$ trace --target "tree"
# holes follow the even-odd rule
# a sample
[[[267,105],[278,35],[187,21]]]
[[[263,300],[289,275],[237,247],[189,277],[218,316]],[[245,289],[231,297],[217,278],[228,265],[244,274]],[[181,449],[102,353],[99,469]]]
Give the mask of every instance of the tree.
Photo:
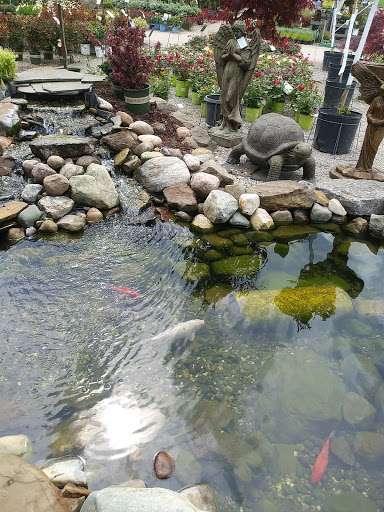
[[[301,11],[307,7],[314,8],[314,3],[310,0],[220,0],[220,6],[228,10],[228,14],[232,14],[233,19],[242,19],[246,21],[255,20],[257,27],[261,30],[261,35],[265,38],[272,38],[277,37],[276,26],[281,26],[290,27],[292,23],[297,23],[301,21]]]

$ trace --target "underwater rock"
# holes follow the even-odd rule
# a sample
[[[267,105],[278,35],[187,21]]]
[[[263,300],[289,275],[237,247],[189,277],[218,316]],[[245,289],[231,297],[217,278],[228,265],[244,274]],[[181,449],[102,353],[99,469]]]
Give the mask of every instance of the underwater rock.
[[[188,498],[190,502],[199,509],[203,510],[207,512],[219,512],[218,506],[216,500],[215,495],[212,489],[209,485],[203,484],[200,484],[188,487],[187,487],[178,492],[179,494]]]
[[[384,381],[380,386],[376,392],[375,397],[375,406],[378,410],[380,412],[381,416],[384,416]]]
[[[355,391],[368,400],[373,403],[376,391],[383,382],[382,378],[371,359],[361,354],[351,354],[344,359],[343,364],[343,379],[347,386]]]
[[[343,417],[346,422],[360,430],[363,429],[369,429],[373,425],[376,413],[376,410],[368,400],[358,394],[353,392],[348,392],[345,397],[343,404]]]
[[[174,267],[180,274],[185,279],[189,282],[193,283],[198,282],[203,282],[210,278],[210,269],[208,265],[203,263],[185,262],[179,262],[174,265]]]
[[[345,390],[344,384],[337,374],[328,368],[328,361],[314,352],[307,350],[291,350],[287,352],[276,353],[273,359],[261,367],[258,382],[258,390],[249,399],[255,414],[247,420],[254,422],[255,427],[263,432],[272,443],[278,443],[291,444],[301,442],[314,436],[321,436],[325,438],[341,419],[341,407],[343,402]]]
[[[260,324],[266,321],[274,321],[284,315],[290,316],[295,320],[302,323],[306,323],[316,316],[325,319],[337,313],[346,313],[352,311],[352,304],[348,294],[341,289],[333,286],[311,286],[313,287],[284,288],[281,290],[253,290],[236,293],[236,297],[243,312],[243,316],[253,324]]]
[[[292,225],[288,226],[280,226],[274,230],[272,234],[274,239],[293,240],[306,237],[311,234],[317,234],[321,232],[317,229],[308,225]]]
[[[345,226],[345,230],[355,236],[360,236],[364,234],[368,231],[368,222],[367,220],[360,217],[357,217],[350,222]]]
[[[363,299],[359,299],[355,301],[355,309],[358,315],[365,317],[374,317],[378,318],[384,316],[384,300],[375,300]]]
[[[260,257],[255,255],[241,255],[243,256],[225,258],[218,261],[214,261],[211,265],[213,272],[218,275],[225,276],[249,276],[258,272],[260,265]]]
[[[156,454],[154,462],[154,468],[156,477],[160,479],[168,479],[173,473],[175,469],[175,462],[165,451],[161,451]]]
[[[269,242],[273,240],[273,237],[271,233],[263,231],[251,231],[249,232],[245,232],[244,235],[249,241],[257,243],[262,242]]]
[[[14,455],[19,457],[23,457],[32,453],[32,444],[30,439],[26,436],[22,434],[18,434],[16,435],[12,435],[0,437],[0,455]]]
[[[356,491],[349,491],[339,494],[335,494],[330,496],[321,508],[321,512],[376,512],[377,508],[376,504],[363,495]]]
[[[227,249],[233,245],[233,242],[216,234],[207,234],[202,237],[202,240],[207,243],[212,247],[217,250],[223,250]]]
[[[332,454],[339,458],[341,462],[348,466],[353,467],[356,462],[354,454],[352,448],[350,444],[347,440],[342,437],[336,436],[332,441],[330,445],[330,450]]]
[[[357,433],[354,439],[353,444],[354,449],[357,454],[366,462],[378,462],[383,460],[384,454],[384,435],[379,433],[373,432],[363,431]]]

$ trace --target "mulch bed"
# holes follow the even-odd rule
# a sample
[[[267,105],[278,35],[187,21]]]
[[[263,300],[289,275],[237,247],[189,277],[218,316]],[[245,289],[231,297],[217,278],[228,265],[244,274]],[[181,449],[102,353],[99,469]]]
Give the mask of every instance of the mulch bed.
[[[179,148],[183,154],[191,152],[193,148],[187,143],[182,140],[177,138],[176,131],[179,126],[176,122],[172,120],[168,113],[157,110],[156,104],[152,103],[150,107],[150,112],[142,116],[131,114],[127,109],[124,100],[116,99],[113,94],[113,86],[107,83],[99,83],[94,85],[93,89],[98,96],[111,103],[116,111],[123,111],[129,113],[135,121],[140,120],[144,121],[151,125],[155,122],[159,122],[164,124],[166,129],[165,133],[156,133],[156,129],[154,129],[156,135],[158,135],[162,140],[164,146],[171,148]]]

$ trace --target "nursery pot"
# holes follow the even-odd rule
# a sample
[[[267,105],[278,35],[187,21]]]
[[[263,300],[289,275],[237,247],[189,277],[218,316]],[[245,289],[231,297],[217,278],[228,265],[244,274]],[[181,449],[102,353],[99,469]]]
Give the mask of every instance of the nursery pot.
[[[272,102],[271,107],[271,111],[274,113],[282,114],[284,107],[285,103],[283,102]]]
[[[155,22],[154,25],[154,29],[156,30],[160,30],[160,23]]]
[[[341,52],[330,52],[328,58],[328,66],[326,69],[326,70],[328,69],[330,64],[341,65],[341,61],[343,57],[343,53]]]
[[[340,80],[339,72],[341,68],[341,65],[339,64],[330,63],[328,69],[328,79],[336,78],[336,79]],[[347,81],[348,78],[351,70],[351,64],[347,62],[345,69],[343,73],[342,78],[343,81]]]
[[[41,64],[41,56],[40,52],[29,52],[30,58],[31,65],[32,64],[37,65]]]
[[[174,26],[172,26],[171,32],[173,33],[177,33],[178,31],[178,26],[176,25]]]
[[[319,112],[314,137],[313,147],[323,152],[333,154],[345,154],[349,152],[362,116],[359,112],[352,111],[349,115],[345,114],[337,114],[337,108],[327,108],[321,107]]]
[[[53,60],[53,50],[47,50],[43,51],[43,56],[44,60]]]
[[[323,107],[330,108],[337,108],[344,90],[345,90],[346,82],[340,82],[336,79],[327,79],[324,94]],[[355,80],[351,85],[345,102],[345,106],[348,107],[352,99],[356,85]]]
[[[297,123],[299,122],[300,113],[301,112],[297,110],[296,109],[294,118]]]
[[[300,113],[299,116],[298,123],[300,127],[304,130],[310,130],[312,126],[313,118],[313,116],[311,115],[304,114]]]
[[[246,107],[245,110],[245,121],[252,122],[259,118],[262,115],[263,105],[262,106],[256,107],[255,108],[251,107]]]
[[[176,96],[179,97],[188,97],[189,91],[189,84],[187,81],[177,80],[176,81]]]
[[[128,89],[124,88],[124,97],[126,105],[128,111],[134,114],[141,115],[148,113],[150,109],[149,98],[150,87],[147,83],[142,89]]]
[[[84,55],[89,56],[91,53],[91,45],[89,44],[81,44],[80,47],[80,51],[81,55]]]
[[[124,98],[124,93],[122,88],[120,84],[116,83],[113,83],[113,95],[116,99],[120,99],[123,100]]]
[[[192,104],[196,105],[200,105],[201,103],[201,95],[200,97],[199,93],[192,91],[191,95],[192,97]]]
[[[16,61],[22,61],[23,59],[23,51],[19,51],[15,53],[17,53],[17,56]]]
[[[205,96],[204,100],[206,103],[206,121],[207,125],[211,126],[215,126],[215,125],[218,120],[220,116],[221,110],[220,98],[220,94],[210,94]]]
[[[165,32],[169,30],[169,25],[165,24],[160,24],[160,30],[161,32]]]
[[[323,59],[322,68],[323,71],[327,71],[328,70],[329,58],[329,57],[332,52],[330,51],[325,51],[323,55]]]
[[[103,47],[99,46],[95,46],[95,54],[97,58],[102,58],[106,55],[105,54]]]
[[[201,103],[201,117],[206,117],[206,102],[203,100]]]

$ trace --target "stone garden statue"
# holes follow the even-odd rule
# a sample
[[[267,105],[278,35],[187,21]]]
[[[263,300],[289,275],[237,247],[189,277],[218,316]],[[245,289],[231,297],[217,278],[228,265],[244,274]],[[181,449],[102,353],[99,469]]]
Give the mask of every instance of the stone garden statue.
[[[246,24],[238,20],[233,23],[232,27],[228,25],[222,25],[215,36],[214,47],[214,55],[217,77],[221,92],[220,96],[221,110],[220,118],[216,126],[210,129],[209,133],[213,140],[224,147],[232,147],[241,141],[238,131],[242,123],[240,115],[240,105],[242,98],[254,72],[257,62],[260,49],[260,34],[258,29],[254,29],[249,45],[245,39],[247,31]]]
[[[345,164],[341,164],[336,167],[336,172],[331,170],[331,177],[343,177],[361,179],[375,179],[379,181],[384,181],[384,172],[380,172],[373,168],[374,160],[380,145],[384,137],[384,64],[378,64],[371,62],[365,62],[359,61],[352,65],[351,71],[353,75],[360,83],[360,91],[362,99],[370,106],[366,114],[367,120],[367,126],[362,147],[358,161],[355,167]]]

